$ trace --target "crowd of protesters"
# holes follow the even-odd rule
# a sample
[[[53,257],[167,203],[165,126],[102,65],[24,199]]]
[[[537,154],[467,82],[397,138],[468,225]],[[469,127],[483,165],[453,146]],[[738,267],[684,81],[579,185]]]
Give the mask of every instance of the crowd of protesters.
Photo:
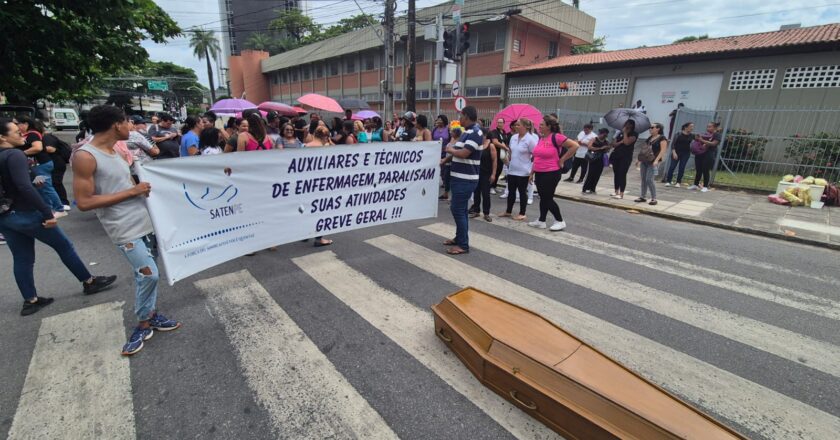
[[[84,294],[98,293],[112,285],[116,276],[92,276],[56,222],[72,208],[62,181],[68,165],[72,161],[74,198],[79,210],[94,210],[108,235],[133,268],[136,289],[135,308],[138,323],[122,351],[126,356],[138,352],[155,331],[177,330],[181,324],[160,314],[156,307],[158,276],[156,261],[157,243],[143,199],[152,189],[138,178],[138,167],[151,161],[190,156],[349,145],[380,142],[436,142],[440,144],[441,201],[448,201],[457,231],[454,237],[444,242],[450,255],[469,253],[469,220],[481,217],[491,223],[491,196],[500,194],[506,205],[498,216],[525,222],[536,191],[539,198],[539,213],[526,225],[557,232],[568,227],[554,196],[563,174],[569,173],[564,182],[582,184],[582,194],[594,194],[604,169],[612,167],[614,188],[612,197],[622,199],[627,189],[627,175],[635,159],[641,178],[640,196],[634,202],[657,204],[655,181],[660,164],[668,162],[665,185],[680,187],[688,159],[694,154],[697,173],[692,188],[708,192],[709,174],[720,139],[717,123],[710,123],[703,134],[695,135],[693,123],[683,124],[672,143],[666,138],[663,124],[653,122],[647,139],[640,142],[635,123],[631,118],[611,140],[607,129],[586,124],[574,139],[562,134],[562,122],[553,113],[539,119],[495,120],[493,126],[479,119],[475,107],[464,107],[456,122],[441,114],[431,122],[427,116],[409,111],[398,117],[357,119],[351,110],[327,124],[317,112],[288,118],[273,112],[264,114],[255,109],[224,120],[212,112],[189,116],[176,128],[174,117],[165,113],[151,117],[129,116],[115,106],[96,106],[86,115],[75,145],[71,147],[45,131],[40,121],[26,116],[0,120],[0,174],[3,191],[0,195],[0,237],[13,253],[15,279],[24,301],[20,314],[29,316],[54,301],[36,293],[33,271],[35,239],[55,249],[64,264],[83,285]],[[315,247],[331,245],[333,240],[315,237]]]

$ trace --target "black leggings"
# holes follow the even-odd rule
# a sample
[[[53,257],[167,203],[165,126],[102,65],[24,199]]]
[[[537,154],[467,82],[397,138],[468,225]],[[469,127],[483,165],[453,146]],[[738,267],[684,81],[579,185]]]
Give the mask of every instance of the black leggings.
[[[710,160],[714,156],[708,151],[700,155],[695,155],[695,172],[694,185],[698,185],[702,176],[704,187],[708,187],[710,178],[710,170],[713,165]]]
[[[632,155],[623,155],[618,157],[614,157],[613,160],[614,184],[616,193],[620,194],[625,192],[627,181],[627,174],[632,163]]]
[[[579,180],[583,180],[588,171],[588,165],[589,161],[585,158],[575,157],[573,161],[571,173],[567,179],[572,180],[576,174],[577,171],[580,167],[581,173]]]
[[[540,199],[540,214],[539,221],[546,222],[547,214],[549,210],[557,221],[563,221],[559,207],[555,201],[554,198],[556,188],[561,178],[561,170],[547,172],[535,172],[535,183]]]
[[[598,159],[589,162],[588,166],[588,170],[584,184],[582,190],[587,191],[596,191],[597,182],[598,183],[602,173],[604,167],[603,163],[603,159],[599,157]]]
[[[52,184],[58,195],[60,200],[63,205],[70,205],[67,195],[66,189],[63,183],[64,176],[66,172],[66,162],[61,158],[53,158],[54,168],[52,172]]]
[[[489,215],[491,205],[490,192],[491,186],[490,181],[491,173],[484,174],[483,172],[479,174],[479,179],[478,184],[474,192],[473,197],[474,203],[469,211],[478,213],[482,211],[485,215]]]
[[[509,195],[507,199],[507,206],[506,213],[511,214],[515,201],[517,191],[519,196],[520,207],[519,214],[521,215],[525,215],[527,206],[527,189],[529,180],[529,176],[521,176],[507,175]]]

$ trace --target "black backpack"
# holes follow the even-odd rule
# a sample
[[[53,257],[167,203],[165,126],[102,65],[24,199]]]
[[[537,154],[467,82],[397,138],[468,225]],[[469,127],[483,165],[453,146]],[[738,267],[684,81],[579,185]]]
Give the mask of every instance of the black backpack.
[[[568,151],[568,149],[559,145],[558,144],[556,138],[557,133],[551,133],[551,139],[554,146],[558,151],[558,159],[561,159]],[[574,157],[571,157],[564,162],[560,171],[562,175],[571,171],[573,165],[573,161]]]
[[[3,185],[2,178],[0,178],[0,215],[4,214],[11,210],[12,200],[7,197]],[[0,152],[0,177],[4,172],[6,165],[7,157],[10,151],[5,149]]]
[[[51,133],[46,133],[44,137],[43,141],[45,145],[53,146],[56,150],[56,154],[57,154],[63,159],[65,163],[70,163],[70,158],[72,153],[72,149],[70,145]]]

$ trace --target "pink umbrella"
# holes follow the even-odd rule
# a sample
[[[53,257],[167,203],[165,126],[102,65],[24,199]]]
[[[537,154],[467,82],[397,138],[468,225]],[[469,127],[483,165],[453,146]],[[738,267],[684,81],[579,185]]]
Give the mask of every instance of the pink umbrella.
[[[337,101],[329,97],[313,93],[312,93],[301,96],[297,101],[300,103],[318,109],[330,112],[341,113],[345,110],[339,105]]]
[[[299,114],[306,114],[307,112],[308,111],[302,108],[297,106],[293,106],[292,108]]]
[[[379,114],[374,111],[370,110],[362,110],[352,115],[351,119],[356,120],[373,119],[371,118],[378,117],[382,118]]]
[[[217,113],[235,113],[250,109],[256,109],[257,105],[247,100],[234,98],[219,100],[210,109]]]
[[[258,109],[265,111],[275,111],[284,116],[297,116],[297,111],[293,107],[286,104],[281,103],[277,102],[266,101],[258,105]]]
[[[543,117],[543,115],[539,110],[532,106],[527,104],[513,104],[505,108],[495,115],[490,126],[491,130],[496,129],[497,121],[499,118],[504,119],[505,123],[504,129],[508,131],[510,130],[510,123],[516,119],[525,118],[531,120],[536,128]]]

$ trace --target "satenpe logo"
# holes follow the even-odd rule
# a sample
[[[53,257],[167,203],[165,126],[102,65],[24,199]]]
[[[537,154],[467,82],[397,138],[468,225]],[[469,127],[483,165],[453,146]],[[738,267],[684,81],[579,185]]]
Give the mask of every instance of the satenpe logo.
[[[201,192],[201,196],[197,196],[198,193],[192,193],[183,182],[184,195],[189,204],[198,209],[209,213],[211,220],[223,217],[227,217],[242,213],[242,203],[232,203],[238,195],[239,191],[234,185],[230,185],[222,189],[215,190],[208,186]]]

